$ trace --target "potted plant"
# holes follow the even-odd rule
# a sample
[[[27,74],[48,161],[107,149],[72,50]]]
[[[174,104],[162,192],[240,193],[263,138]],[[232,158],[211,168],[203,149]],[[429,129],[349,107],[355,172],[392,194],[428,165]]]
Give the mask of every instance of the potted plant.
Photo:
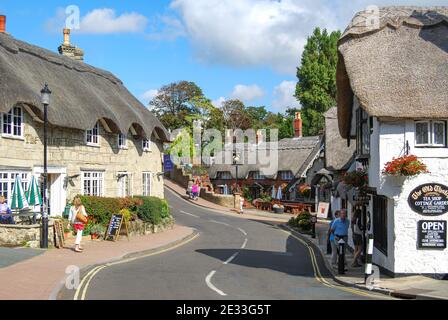
[[[99,224],[98,224],[91,226],[90,231],[91,239],[94,240],[98,239],[102,237],[106,231],[106,228],[103,226]]]
[[[284,206],[280,204],[274,204],[273,207],[274,213],[279,214],[283,214],[284,212]]]
[[[393,158],[392,161],[386,163],[383,172],[384,175],[395,176],[403,176],[405,177],[418,175],[422,173],[429,173],[426,165],[422,162],[414,155],[408,155],[397,158]]]
[[[355,188],[361,189],[365,188],[368,184],[368,176],[366,171],[364,170],[355,170],[357,171],[348,172],[343,176],[343,180],[346,185]]]
[[[65,224],[64,227],[64,239],[68,239],[72,234],[72,230],[70,226],[70,228],[67,228],[67,224]]]
[[[308,198],[310,196],[311,192],[311,186],[307,184],[301,184],[300,186],[299,184],[298,190],[299,194],[305,198]]]

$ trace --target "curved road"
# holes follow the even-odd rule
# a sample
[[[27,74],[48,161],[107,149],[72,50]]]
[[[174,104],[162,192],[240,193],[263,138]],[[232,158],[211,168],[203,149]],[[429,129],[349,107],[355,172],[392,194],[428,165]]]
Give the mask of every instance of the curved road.
[[[338,299],[385,299],[385,296],[340,286],[331,281],[320,257],[313,257],[308,247],[297,238],[270,223],[234,217],[196,206],[183,199],[167,188],[165,194],[177,224],[193,227],[199,232],[199,236],[186,244],[162,253],[111,266],[97,268],[88,283],[81,288],[85,299],[177,299],[181,300],[200,299]],[[76,292],[67,290],[60,293],[61,299],[73,299]],[[78,300],[83,295],[77,295]]]

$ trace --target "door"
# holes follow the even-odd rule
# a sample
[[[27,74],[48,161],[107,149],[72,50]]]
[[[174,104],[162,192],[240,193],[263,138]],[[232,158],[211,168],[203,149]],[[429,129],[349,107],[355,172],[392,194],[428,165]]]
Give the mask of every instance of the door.
[[[65,206],[65,202],[66,200],[64,194],[63,181],[62,174],[48,174],[48,185],[49,207],[49,211],[52,216],[62,216]]]

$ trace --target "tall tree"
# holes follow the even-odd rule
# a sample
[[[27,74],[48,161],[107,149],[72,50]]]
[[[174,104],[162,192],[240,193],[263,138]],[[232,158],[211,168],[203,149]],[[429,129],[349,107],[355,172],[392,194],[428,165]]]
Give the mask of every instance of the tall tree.
[[[181,81],[163,86],[158,93],[149,104],[153,111],[159,118],[162,123],[169,129],[176,129],[191,125],[189,117],[193,115],[199,115],[204,102],[204,96],[202,90],[193,82]]]
[[[301,64],[297,71],[298,82],[296,89],[295,96],[300,102],[302,106],[303,127],[304,135],[317,135],[323,130],[324,124],[324,118],[323,114],[330,108],[336,104],[336,68],[338,56],[337,55],[337,42],[341,35],[340,31],[335,31],[329,34],[326,29],[322,31],[318,27],[308,39],[302,55]]]
[[[233,100],[228,100],[223,103],[222,108],[227,127],[231,129],[240,129],[245,130],[251,128],[252,121],[249,115],[243,102],[239,100],[235,99]]]

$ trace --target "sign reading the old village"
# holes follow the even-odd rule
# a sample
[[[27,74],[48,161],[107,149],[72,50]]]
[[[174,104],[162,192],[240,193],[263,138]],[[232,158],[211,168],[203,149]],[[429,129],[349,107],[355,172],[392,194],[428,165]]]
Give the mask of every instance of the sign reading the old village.
[[[447,246],[446,242],[447,240],[447,221],[419,221],[418,226],[418,245],[419,249],[445,249]]]
[[[408,200],[410,207],[416,212],[423,215],[431,216],[435,216],[444,214],[448,212],[448,187],[444,185],[435,183],[431,183],[422,185],[413,190],[410,194]]]

